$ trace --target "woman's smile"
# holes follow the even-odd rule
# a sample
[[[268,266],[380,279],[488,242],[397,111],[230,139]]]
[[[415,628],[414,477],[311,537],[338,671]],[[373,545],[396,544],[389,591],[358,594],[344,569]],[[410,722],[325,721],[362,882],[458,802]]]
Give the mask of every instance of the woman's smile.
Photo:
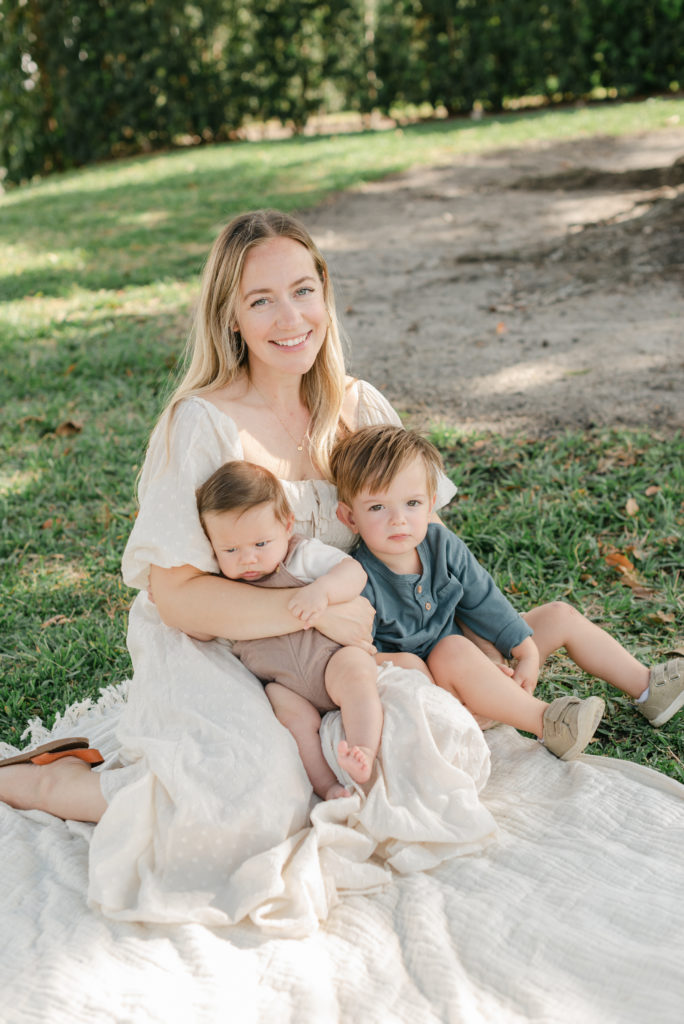
[[[308,341],[312,334],[312,330],[307,332],[296,337],[288,339],[272,339],[272,343],[281,348],[291,349],[301,347]]]

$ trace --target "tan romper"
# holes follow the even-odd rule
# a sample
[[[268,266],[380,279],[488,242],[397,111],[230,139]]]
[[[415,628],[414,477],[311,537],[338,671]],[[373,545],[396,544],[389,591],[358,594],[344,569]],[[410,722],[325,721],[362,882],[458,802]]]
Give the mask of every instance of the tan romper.
[[[277,682],[307,699],[321,713],[334,709],[338,706],[331,700],[324,686],[325,670],[330,658],[341,646],[312,628],[286,635],[245,641],[233,642],[232,651],[250,671],[264,683]],[[258,580],[247,581],[250,585],[280,589],[305,586],[305,582],[296,577],[281,563],[274,572]],[[295,535],[290,542],[286,556],[288,560],[296,548],[305,538]]]

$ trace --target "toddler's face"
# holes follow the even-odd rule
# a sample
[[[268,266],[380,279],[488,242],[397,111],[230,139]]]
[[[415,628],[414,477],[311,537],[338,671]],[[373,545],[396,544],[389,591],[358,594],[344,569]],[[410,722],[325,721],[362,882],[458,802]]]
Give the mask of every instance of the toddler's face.
[[[418,457],[399,471],[387,489],[383,491],[365,491],[358,494],[347,509],[346,521],[362,538],[370,550],[382,561],[390,566],[408,552],[413,551],[425,537],[436,498],[429,493],[425,464]]]
[[[236,511],[205,514],[206,530],[213,547],[221,571],[226,578],[248,581],[258,579],[274,571],[285,557],[293,526],[292,519],[285,524],[276,516],[272,504],[265,503],[242,512]]]

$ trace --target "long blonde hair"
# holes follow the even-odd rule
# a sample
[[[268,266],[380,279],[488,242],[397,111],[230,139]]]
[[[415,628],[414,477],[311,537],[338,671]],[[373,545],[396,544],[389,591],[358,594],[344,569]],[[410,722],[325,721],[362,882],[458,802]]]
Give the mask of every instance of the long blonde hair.
[[[184,372],[164,411],[168,430],[174,410],[180,401],[229,384],[243,373],[249,378],[248,350],[239,332],[235,328],[240,283],[247,254],[254,248],[269,238],[286,237],[301,244],[311,253],[322,288],[329,321],[324,341],[313,365],[301,381],[301,398],[311,415],[309,434],[312,458],[329,478],[329,455],[338,431],[345,390],[345,363],[332,286],[325,261],[306,229],[294,218],[277,210],[263,209],[239,215],[224,227],[212,247],[203,272],[199,302],[183,360]]]

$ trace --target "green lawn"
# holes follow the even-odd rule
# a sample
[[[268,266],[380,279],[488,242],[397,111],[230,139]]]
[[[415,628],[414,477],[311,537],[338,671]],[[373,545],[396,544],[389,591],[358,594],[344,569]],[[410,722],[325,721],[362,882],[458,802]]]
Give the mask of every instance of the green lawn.
[[[134,485],[146,444],[185,338],[202,262],[220,225],[238,210],[265,205],[302,210],[335,191],[414,165],[452,162],[462,153],[564,138],[659,129],[684,114],[683,100],[654,100],[643,103],[578,108],[457,122],[437,122],[384,132],[219,146],[131,160],[58,176],[0,195],[0,396],[3,457],[0,473],[2,524],[0,738],[16,743],[28,718],[39,715],[48,725],[64,706],[130,674],[125,643],[126,610],[133,596],[119,581],[119,558],[135,514]],[[620,434],[565,435],[547,442],[461,436],[455,423],[438,435],[462,495],[451,519],[521,607],[563,595],[616,633],[638,656],[652,658],[682,640],[682,471],[684,439]],[[656,734],[619,699],[611,698],[599,742],[605,751],[657,766],[682,779],[682,748],[676,723]],[[626,585],[604,559],[611,547],[629,556],[645,593]],[[577,675],[559,658],[547,674],[547,688],[574,687]],[[625,511],[631,495],[640,507],[633,515]]]

